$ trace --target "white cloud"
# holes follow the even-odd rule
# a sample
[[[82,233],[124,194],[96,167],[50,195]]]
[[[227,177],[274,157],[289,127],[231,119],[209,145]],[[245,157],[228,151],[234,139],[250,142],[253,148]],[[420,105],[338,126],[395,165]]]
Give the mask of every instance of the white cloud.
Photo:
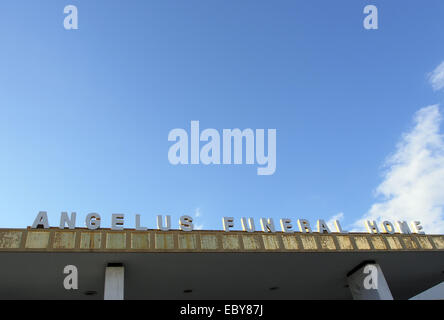
[[[440,65],[435,68],[435,70],[428,75],[429,81],[435,91],[439,90],[444,89],[444,60]]]
[[[433,105],[421,109],[416,113],[414,119],[415,125],[413,129],[403,136],[394,154],[390,156],[386,162],[387,169],[382,183],[376,188],[376,195],[382,196],[382,200],[372,205],[369,211],[353,225],[363,230],[364,220],[375,220],[379,223],[384,220],[396,221],[401,220],[412,221],[417,220],[421,221],[426,233],[444,234],[444,217],[443,213],[444,203],[444,141],[443,136],[440,132],[440,124],[442,119],[438,105]]]
[[[194,228],[194,229],[199,230],[203,230],[204,228],[204,224],[198,224],[200,225],[196,225]]]
[[[197,218],[201,217],[202,215],[201,210],[200,212],[200,208],[196,208],[195,210],[194,217]],[[195,229],[198,230],[202,230],[204,228],[204,224],[197,224],[196,226],[195,224]]]

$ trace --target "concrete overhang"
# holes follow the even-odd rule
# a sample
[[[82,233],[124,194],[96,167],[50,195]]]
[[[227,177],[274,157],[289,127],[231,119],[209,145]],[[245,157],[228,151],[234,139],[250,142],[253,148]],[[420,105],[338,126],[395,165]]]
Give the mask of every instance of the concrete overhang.
[[[131,230],[115,231],[104,229],[94,231],[86,229],[63,230],[52,229],[0,229],[0,299],[103,299],[105,268],[109,263],[122,263],[125,267],[125,299],[352,299],[351,293],[347,286],[347,273],[364,261],[372,260],[380,265],[395,299],[408,299],[444,280],[444,235],[418,235],[384,234],[374,235],[361,233],[339,234],[321,234],[285,233],[202,231],[185,232],[176,230],[164,232],[156,230],[140,231]],[[65,290],[63,284],[64,277],[63,270],[66,265],[77,266],[79,279],[79,290]]]

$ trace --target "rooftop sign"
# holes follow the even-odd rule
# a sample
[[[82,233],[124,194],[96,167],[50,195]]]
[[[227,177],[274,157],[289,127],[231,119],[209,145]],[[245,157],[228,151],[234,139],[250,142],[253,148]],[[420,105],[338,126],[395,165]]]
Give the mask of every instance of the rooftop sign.
[[[424,234],[423,227],[419,221],[412,221],[409,226],[406,221],[397,221],[393,223],[390,221],[384,221],[378,226],[376,221],[372,221],[366,220],[364,224],[368,232],[372,234],[386,233],[391,234],[397,233],[406,234],[415,233],[420,234]],[[307,219],[297,219],[295,222],[300,233],[312,233],[313,231],[321,233],[330,233],[332,232],[325,221],[321,219],[317,220],[316,227],[314,231]],[[59,227],[61,229],[75,229],[76,225],[76,212],[72,212],[70,216],[65,212],[61,212]],[[101,216],[97,213],[90,213],[86,216],[85,223],[86,227],[91,230],[95,230],[101,228]],[[41,228],[46,229],[50,228],[48,217],[46,211],[40,211],[37,215],[32,225],[33,229]],[[179,229],[185,232],[190,232],[194,230],[194,219],[190,216],[184,215],[179,218]],[[171,216],[167,215],[157,215],[157,229],[161,231],[167,231],[171,230]],[[111,230],[124,230],[125,214],[112,214],[111,219]],[[260,224],[262,232],[273,233],[278,231],[272,218],[260,218]],[[297,232],[293,224],[292,219],[286,218],[281,218],[279,222],[281,232],[288,233]],[[249,218],[241,217],[240,222],[243,231],[248,232],[256,232],[256,226],[253,218]],[[222,217],[222,227],[225,232],[231,231],[235,226],[235,219],[232,217]],[[149,228],[140,225],[140,214],[135,214],[135,229],[141,231],[145,231]],[[334,232],[339,233],[349,233],[343,230],[338,220],[334,220]]]

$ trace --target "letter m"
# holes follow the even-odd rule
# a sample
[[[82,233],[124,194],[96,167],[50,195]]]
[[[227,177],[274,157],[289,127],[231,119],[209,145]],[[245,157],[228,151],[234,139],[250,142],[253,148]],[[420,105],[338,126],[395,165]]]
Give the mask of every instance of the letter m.
[[[234,140],[234,164],[242,164],[243,154],[242,155],[243,145],[242,143],[244,136],[246,141],[246,164],[254,164],[254,156],[255,158],[254,149],[254,133],[252,129],[246,129],[241,132],[240,129],[223,129],[223,164],[231,164],[231,153],[232,147],[231,141]]]

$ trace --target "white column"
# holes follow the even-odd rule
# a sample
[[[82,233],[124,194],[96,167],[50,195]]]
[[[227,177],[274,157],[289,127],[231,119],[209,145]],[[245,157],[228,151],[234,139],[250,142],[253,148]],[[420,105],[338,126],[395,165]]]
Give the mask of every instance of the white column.
[[[106,267],[105,274],[104,300],[124,300],[124,266],[110,266]]]
[[[367,263],[362,266],[347,277],[348,284],[354,300],[393,300],[393,297],[391,293],[382,271],[379,265],[374,263]]]

